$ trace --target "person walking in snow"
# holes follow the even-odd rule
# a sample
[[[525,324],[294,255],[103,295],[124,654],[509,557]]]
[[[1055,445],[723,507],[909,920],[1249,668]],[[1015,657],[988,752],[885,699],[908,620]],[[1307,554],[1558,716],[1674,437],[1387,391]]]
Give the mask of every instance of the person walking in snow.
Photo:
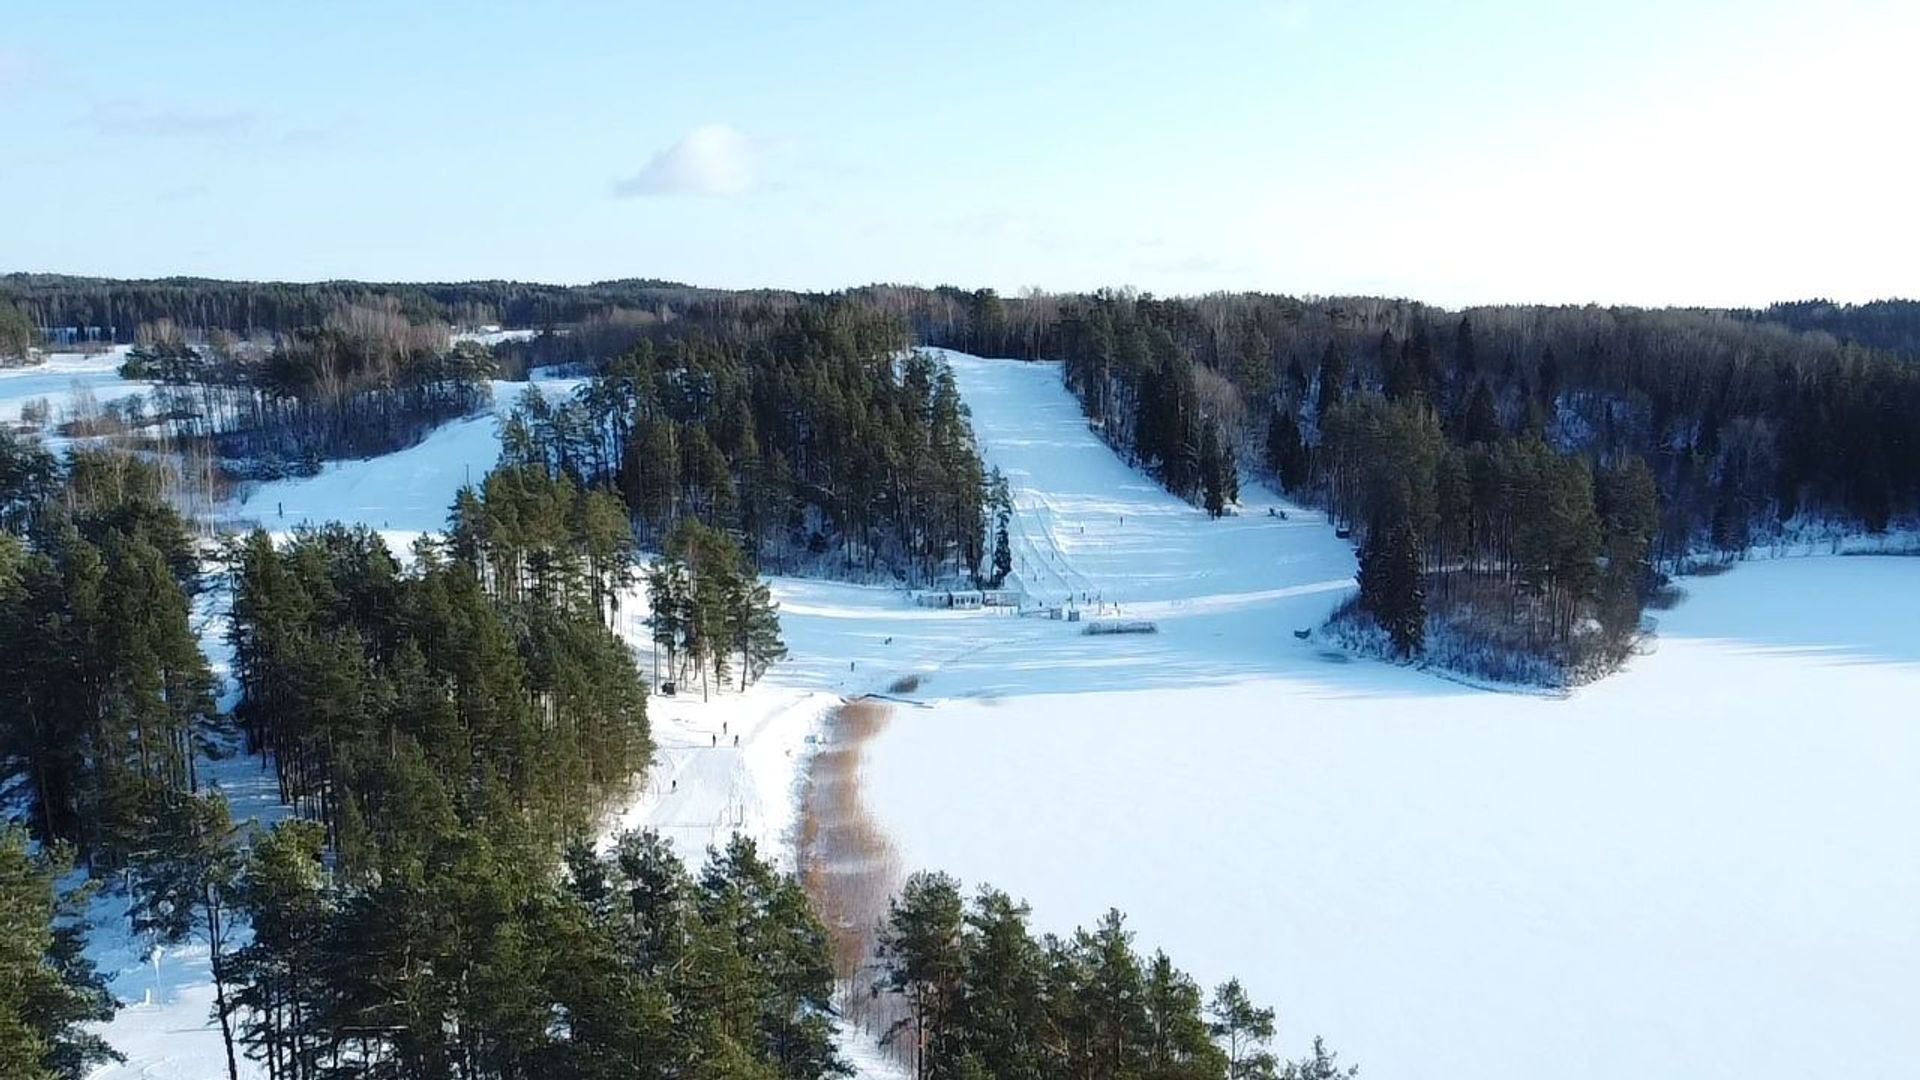
[[[733,745],[737,748],[740,744],[740,737],[737,733],[733,737]]]
[[[711,744],[713,747],[717,747],[717,734],[710,734]]]

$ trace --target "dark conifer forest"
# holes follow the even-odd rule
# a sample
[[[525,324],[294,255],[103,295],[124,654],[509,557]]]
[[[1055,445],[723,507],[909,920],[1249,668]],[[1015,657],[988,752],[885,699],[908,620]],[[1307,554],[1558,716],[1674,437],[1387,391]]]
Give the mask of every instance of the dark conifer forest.
[[[732,533],[756,564],[869,575],[884,570],[916,582],[973,575],[983,570],[985,476],[952,375],[921,353],[900,357],[910,344],[905,321],[843,298],[827,298],[784,309],[751,309],[725,320],[690,314],[670,332],[598,362],[594,379],[574,400],[556,405],[529,393],[504,438],[510,460],[539,464],[585,488],[619,491],[644,541],[656,542],[690,519]]]
[[[936,332],[969,347],[1034,340],[1033,353],[1060,357],[1093,425],[1169,489],[1216,512],[1229,481],[1212,475],[1221,454],[1350,529],[1368,566],[1354,610],[1386,631],[1399,655],[1418,654],[1429,615],[1446,638],[1441,663],[1516,681],[1575,681],[1607,671],[1626,654],[1662,572],[1820,529],[1878,533],[1920,511],[1920,368],[1906,357],[1744,313],[1592,308],[1484,308],[1450,313],[1398,301],[1222,295],[1190,300],[1103,294],[1059,301],[1040,331],[981,336],[978,319]],[[1770,308],[1893,344],[1900,306]],[[1378,568],[1417,564],[1417,572],[1385,572]]]

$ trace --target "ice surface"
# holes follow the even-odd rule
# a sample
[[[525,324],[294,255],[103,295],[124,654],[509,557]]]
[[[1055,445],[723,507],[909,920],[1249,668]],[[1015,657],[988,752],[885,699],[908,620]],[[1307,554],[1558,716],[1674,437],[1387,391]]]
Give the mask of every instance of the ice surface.
[[[1352,561],[1310,515],[1268,518],[1256,490],[1243,517],[1214,523],[1123,469],[1083,425],[1053,368],[954,359],[988,457],[1010,476],[1024,516],[1018,572],[1035,586],[1091,590],[1161,624],[1152,638],[1018,637],[941,668],[925,685],[937,708],[902,711],[868,749],[868,799],[915,867],[935,867],[1030,898],[1040,927],[1060,930],[1118,905],[1148,948],[1163,947],[1207,984],[1235,973],[1278,1010],[1285,1048],[1296,1055],[1317,1032],[1372,1077],[1907,1076],[1920,1059],[1920,983],[1920,712],[1920,560],[1822,557],[1757,564],[1686,584],[1691,598],[1662,617],[1659,650],[1565,701],[1471,690],[1406,668],[1326,654],[1288,632],[1317,622],[1340,598]]]

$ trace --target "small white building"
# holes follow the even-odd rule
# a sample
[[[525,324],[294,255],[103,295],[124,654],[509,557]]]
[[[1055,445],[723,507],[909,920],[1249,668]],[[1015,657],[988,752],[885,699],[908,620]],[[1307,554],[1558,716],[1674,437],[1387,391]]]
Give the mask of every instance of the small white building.
[[[983,592],[978,590],[924,590],[913,594],[913,601],[918,606],[927,608],[976,610],[985,606],[985,598]]]

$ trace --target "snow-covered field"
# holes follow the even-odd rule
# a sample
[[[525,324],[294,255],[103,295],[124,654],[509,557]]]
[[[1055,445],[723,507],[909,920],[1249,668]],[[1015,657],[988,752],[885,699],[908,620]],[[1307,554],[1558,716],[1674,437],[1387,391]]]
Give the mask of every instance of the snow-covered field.
[[[1087,639],[1063,632],[982,651],[933,675],[922,692],[941,701],[933,710],[903,710],[868,749],[868,801],[912,862],[1026,895],[1041,927],[1060,930],[1118,905],[1147,947],[1164,947],[1205,982],[1237,974],[1277,1008],[1289,1053],[1318,1033],[1372,1077],[1909,1077],[1920,1060],[1920,784],[1920,616],[1920,560],[1832,558],[1766,563],[1687,583],[1690,599],[1662,617],[1658,651],[1566,701],[1475,691],[1407,669],[1327,655],[1288,632],[1315,623],[1339,598],[1352,562],[1322,526],[1267,518],[1256,492],[1245,517],[1215,524],[1144,482],[1099,446],[1050,367],[954,360],[988,457],[1009,475],[1026,517],[1021,567],[1033,585],[1093,592],[1160,621],[1156,637]]]
[[[273,532],[334,521],[365,525],[384,532],[395,549],[403,552],[414,536],[444,528],[455,494],[466,483],[479,483],[500,459],[499,423],[529,386],[556,397],[572,392],[586,380],[577,378],[538,378],[531,382],[493,381],[493,412],[444,424],[414,446],[375,459],[328,462],[316,476],[276,481],[255,486],[229,511],[234,524],[259,525]]]
[[[85,398],[100,406],[145,393],[154,387],[152,383],[123,380],[117,370],[125,360],[128,346],[116,346],[108,350],[88,353],[72,352],[49,352],[40,363],[0,369],[0,422],[20,422],[24,408],[35,402],[45,402],[52,419],[56,422],[70,412],[77,399]]]
[[[1920,929],[1920,738],[1908,704],[1920,694],[1920,560],[1821,557],[1763,564],[1687,583],[1691,598],[1662,617],[1658,651],[1566,701],[1476,691],[1404,668],[1346,658],[1294,640],[1352,589],[1353,555],[1320,520],[1250,486],[1242,515],[1213,523],[1126,467],[1087,431],[1054,366],[951,357],[985,451],[1013,486],[1016,579],[1035,600],[1078,603],[1087,618],[1152,619],[1155,635],[1087,637],[1080,622],[912,608],[896,590],[799,580],[775,581],[792,658],[745,694],[656,696],[648,707],[662,753],[645,786],[608,823],[661,828],[690,856],[739,828],[788,860],[804,761],[826,712],[846,696],[887,692],[906,673],[924,678],[866,754],[867,800],[914,867],[937,867],[1029,897],[1040,927],[1061,930],[1118,905],[1147,948],[1163,947],[1206,983],[1236,973],[1278,1010],[1288,1053],[1318,1032],[1371,1077],[1903,1076],[1920,1056],[1914,1025]],[[498,460],[494,416],[448,424],[410,450],[255,489],[229,517],[276,529],[338,518],[384,530],[396,547],[441,524],[456,489]],[[100,1077],[191,1080],[223,1069],[203,957],[188,948],[149,966],[122,934],[99,949],[129,1006],[105,1032],[131,1059]],[[60,380],[64,372],[0,376],[0,418]],[[222,779],[270,803],[271,782],[236,766]],[[643,603],[627,603],[623,629],[644,644]],[[121,393],[105,369],[86,375],[97,395]],[[853,1041],[864,1068],[881,1069],[868,1045]],[[497,385],[501,409],[524,386]]]

